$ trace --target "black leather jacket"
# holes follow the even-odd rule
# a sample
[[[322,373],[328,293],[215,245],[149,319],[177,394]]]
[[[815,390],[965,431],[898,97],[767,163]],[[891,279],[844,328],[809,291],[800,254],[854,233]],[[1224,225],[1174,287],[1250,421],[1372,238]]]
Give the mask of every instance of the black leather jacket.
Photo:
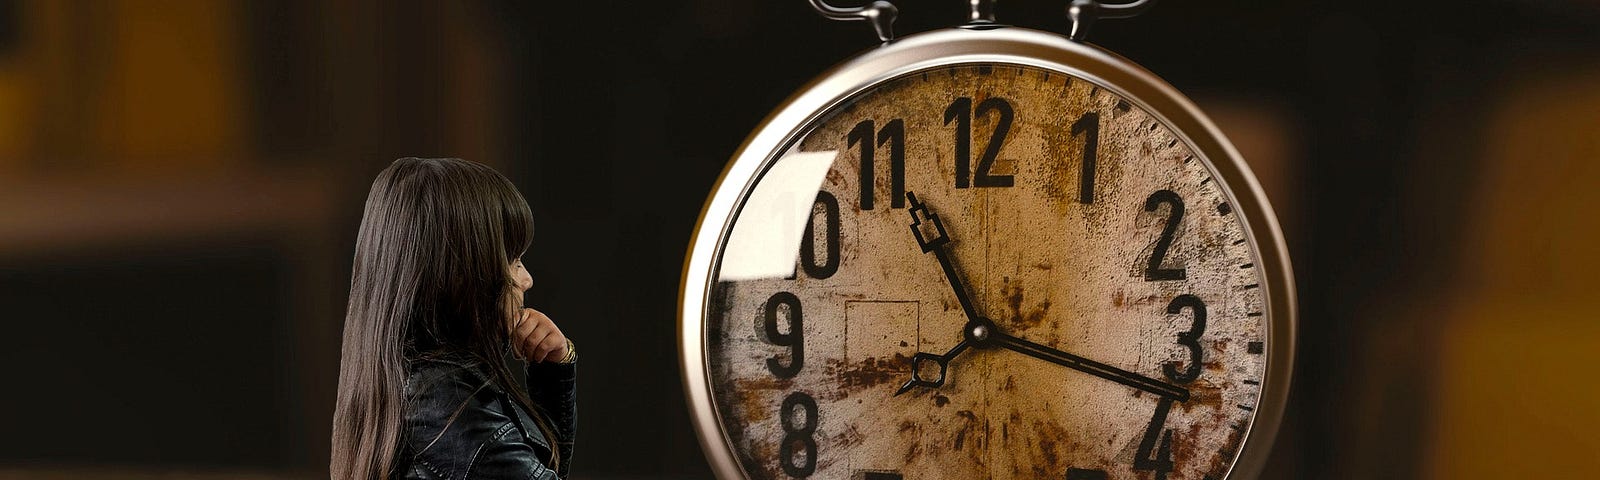
[[[562,455],[558,472],[546,467],[552,445],[519,402],[489,378],[483,366],[469,360],[445,359],[428,359],[411,362],[405,387],[407,431],[397,456],[397,478],[424,480],[517,479],[557,480],[566,478],[571,458],[575,428],[576,364],[537,363],[528,365],[528,397],[546,413],[559,438],[553,442]]]

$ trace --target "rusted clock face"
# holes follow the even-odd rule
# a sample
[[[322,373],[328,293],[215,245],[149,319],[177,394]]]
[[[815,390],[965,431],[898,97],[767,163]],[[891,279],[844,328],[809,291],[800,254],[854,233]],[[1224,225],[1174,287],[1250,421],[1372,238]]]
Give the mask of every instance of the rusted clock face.
[[[816,118],[753,182],[730,227],[734,238],[746,221],[778,232],[769,238],[799,237],[798,252],[783,250],[787,268],[762,274],[739,268],[753,259],[732,256],[726,236],[706,306],[704,351],[710,393],[723,434],[748,478],[905,479],[1197,479],[1227,477],[1254,419],[1264,377],[1270,317],[1255,243],[1228,187],[1185,135],[1133,100],[1095,82],[1058,71],[1006,63],[966,63],[915,71],[857,93]],[[784,225],[783,216],[748,202],[766,185],[773,202],[810,204],[809,217]]]

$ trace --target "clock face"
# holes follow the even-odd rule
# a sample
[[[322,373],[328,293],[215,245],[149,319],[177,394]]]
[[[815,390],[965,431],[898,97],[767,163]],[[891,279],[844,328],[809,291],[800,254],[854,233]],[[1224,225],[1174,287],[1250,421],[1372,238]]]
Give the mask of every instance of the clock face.
[[[1256,247],[1226,185],[1186,138],[1133,99],[1060,71],[988,62],[937,67],[879,83],[825,112],[752,181],[719,250],[703,329],[709,386],[721,429],[743,471],[751,478],[902,479],[990,478],[1143,479],[1220,479],[1227,475],[1252,424],[1264,377],[1270,317]],[[798,237],[798,250],[781,249],[782,269],[757,273],[751,256],[732,253],[743,225],[773,231],[769,252]],[[751,202],[763,190],[795,193],[761,201],[803,214],[792,223]]]

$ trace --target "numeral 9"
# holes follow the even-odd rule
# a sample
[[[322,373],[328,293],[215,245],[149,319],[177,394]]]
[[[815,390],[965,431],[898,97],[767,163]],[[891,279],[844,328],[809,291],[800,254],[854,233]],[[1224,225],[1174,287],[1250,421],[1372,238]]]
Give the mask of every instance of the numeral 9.
[[[766,364],[771,373],[779,379],[793,378],[801,369],[804,361],[803,318],[800,300],[794,294],[787,292],[777,292],[765,303],[762,320],[761,338],[767,343],[778,346],[790,348],[789,360],[786,365],[779,356],[767,359]],[[779,306],[786,306],[789,329],[785,334],[778,331]]]

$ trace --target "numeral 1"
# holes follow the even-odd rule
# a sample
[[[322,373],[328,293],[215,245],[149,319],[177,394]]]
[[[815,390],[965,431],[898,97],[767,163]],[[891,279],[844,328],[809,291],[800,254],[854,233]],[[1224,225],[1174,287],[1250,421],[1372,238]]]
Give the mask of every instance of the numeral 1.
[[[1070,133],[1074,136],[1085,134],[1085,141],[1081,165],[1079,201],[1083,204],[1093,203],[1099,128],[1098,113],[1090,111],[1083,114],[1071,127]]]

